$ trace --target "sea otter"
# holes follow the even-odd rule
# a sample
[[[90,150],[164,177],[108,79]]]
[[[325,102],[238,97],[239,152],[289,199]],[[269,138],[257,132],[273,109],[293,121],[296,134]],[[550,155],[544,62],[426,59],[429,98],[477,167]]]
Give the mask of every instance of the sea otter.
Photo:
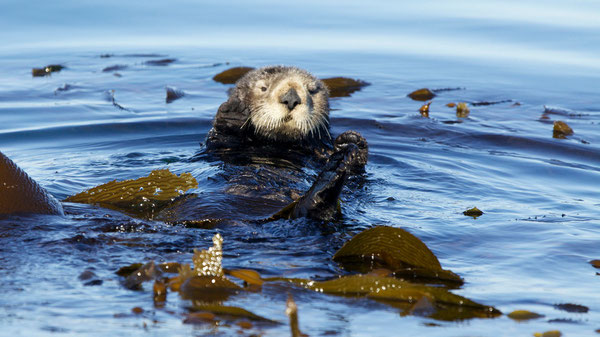
[[[225,206],[245,205],[249,202],[260,203],[259,213],[248,215],[256,219],[273,214],[264,212],[282,209],[266,219],[306,217],[321,220],[329,220],[337,214],[339,195],[348,177],[364,171],[368,153],[368,146],[364,138],[354,131],[346,131],[332,141],[329,129],[329,114],[328,89],[321,81],[306,71],[294,67],[270,66],[251,71],[238,81],[230,93],[227,101],[220,106],[207,136],[204,154],[217,157],[227,163],[233,163],[234,168],[222,174],[229,185],[225,192],[241,199],[224,198],[215,195],[200,197],[183,198],[159,213],[156,218],[174,222],[207,218],[221,218],[226,211]],[[7,158],[2,155],[0,177],[6,182],[18,182],[9,186],[17,186],[15,190],[0,191],[0,213],[25,212],[63,214],[61,205]],[[307,177],[302,169],[308,167],[320,172],[309,189],[304,193],[295,191]],[[16,200],[19,208],[2,200]]]
[[[309,190],[279,213],[275,217],[306,217],[323,220],[331,219],[337,212],[337,202],[342,188],[348,176],[363,172],[368,156],[368,146],[366,140],[356,131],[347,131],[339,135],[333,142],[329,130],[329,113],[328,90],[324,83],[307,71],[295,67],[279,66],[267,66],[249,72],[236,82],[235,87],[231,90],[227,101],[220,106],[206,140],[206,152],[218,155],[220,159],[238,164],[243,163],[264,163],[266,157],[270,162],[286,161],[295,164],[304,164],[311,163],[316,168],[320,168],[320,173]]]

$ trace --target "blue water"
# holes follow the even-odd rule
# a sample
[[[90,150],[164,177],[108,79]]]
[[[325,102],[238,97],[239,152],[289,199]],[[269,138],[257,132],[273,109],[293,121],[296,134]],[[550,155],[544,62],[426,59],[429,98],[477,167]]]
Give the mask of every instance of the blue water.
[[[407,336],[513,336],[558,329],[566,336],[593,336],[600,327],[599,277],[588,261],[600,258],[600,100],[600,3],[592,1],[511,1],[407,2],[361,1],[295,3],[223,1],[78,2],[4,1],[0,17],[0,149],[59,199],[111,180],[138,178],[159,167],[178,173],[191,172],[200,183],[196,193],[218,193],[224,184],[213,180],[223,172],[220,163],[188,160],[199,152],[218,106],[226,99],[228,86],[212,81],[214,75],[230,67],[288,64],[305,68],[319,77],[347,76],[372,83],[350,97],[331,99],[332,135],[354,128],[367,139],[371,148],[366,180],[361,191],[345,190],[341,228],[333,233],[304,229],[302,220],[257,228],[243,221],[246,210],[257,205],[228,205],[225,198],[214,202],[211,211],[235,209],[230,217],[240,219],[213,230],[174,227],[87,205],[65,204],[67,216],[2,216],[0,224],[0,335],[237,335],[236,327],[182,324],[187,303],[170,293],[166,308],[154,308],[150,286],[138,293],[124,288],[114,270],[134,262],[159,261],[189,262],[194,248],[207,248],[216,230],[224,236],[225,268],[253,268],[268,276],[324,278],[344,273],[330,258],[339,246],[360,229],[382,224],[404,228],[424,240],[445,267],[459,274],[467,283],[453,292],[509,313],[520,308],[546,315],[541,319],[520,323],[505,317],[446,323],[419,316],[400,316],[398,310],[364,299],[342,298],[274,285],[232,298],[227,304],[240,306],[264,316],[286,323],[285,300],[291,290],[299,307],[300,328],[309,335],[388,336],[401,332]],[[421,87],[463,89],[441,92],[432,102],[429,120],[419,116],[420,104],[405,95]],[[469,118],[459,119],[446,102],[493,102],[506,100],[511,102],[471,107]],[[257,326],[243,334],[289,335],[288,325]],[[565,140],[552,138],[552,121],[566,121],[576,132]],[[58,63],[68,67],[46,78],[32,78],[30,69]],[[165,104],[165,86],[181,88],[187,95],[171,104]],[[589,306],[589,313],[569,313],[553,307],[560,302]],[[102,285],[88,286],[77,278],[85,270],[93,271]],[[461,213],[475,205],[486,213],[475,220]],[[146,61],[173,57],[177,61],[166,66],[145,65]],[[101,69],[122,64],[121,78]],[[130,313],[137,305],[146,311],[139,316]],[[554,113],[543,114],[545,105]]]

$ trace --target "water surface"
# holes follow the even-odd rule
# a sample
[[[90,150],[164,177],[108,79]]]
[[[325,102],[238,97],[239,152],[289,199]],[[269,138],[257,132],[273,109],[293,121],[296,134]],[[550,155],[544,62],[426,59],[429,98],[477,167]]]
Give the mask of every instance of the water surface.
[[[521,335],[556,329],[568,336],[594,335],[600,324],[599,277],[588,261],[599,258],[600,106],[600,37],[599,4],[591,1],[551,1],[425,2],[396,4],[380,1],[368,2],[281,4],[274,2],[181,2],[128,4],[116,1],[60,3],[5,1],[0,22],[0,74],[0,149],[59,199],[111,180],[137,178],[159,168],[192,173],[200,183],[195,193],[218,196],[226,182],[219,180],[225,168],[221,162],[189,160],[199,153],[218,106],[226,99],[228,86],[213,82],[212,76],[230,67],[289,63],[309,70],[319,77],[348,76],[372,83],[350,97],[331,99],[332,135],[354,128],[370,143],[370,157],[364,184],[343,191],[343,219],[329,232],[300,220],[257,226],[245,221],[245,215],[263,206],[254,204],[232,205],[226,197],[215,200],[210,212],[228,211],[232,222],[208,231],[133,218],[118,212],[87,205],[65,204],[66,216],[14,215],[0,218],[0,324],[4,335],[203,335],[235,335],[235,328],[182,324],[187,303],[171,293],[165,308],[154,308],[150,287],[138,292],[125,289],[115,271],[123,265],[151,260],[189,262],[194,248],[208,248],[215,231],[224,235],[225,268],[252,268],[267,276],[326,278],[345,272],[329,258],[354,232],[379,224],[401,227],[421,238],[439,258],[443,266],[461,275],[467,284],[453,292],[508,312],[526,308],[546,317],[520,324],[505,316],[448,323],[417,316],[400,316],[398,310],[364,299],[340,298],[298,289],[292,291],[299,308],[301,329],[310,335],[387,336],[399,331],[412,336]],[[284,307],[289,288],[271,284],[258,293],[238,295],[227,303],[285,323]],[[462,89],[442,92],[432,102],[429,120],[419,116],[420,104],[405,95],[420,87]],[[471,106],[469,118],[457,118],[454,110],[444,106],[450,102],[498,102],[502,104]],[[565,120],[576,132],[565,140],[552,138],[552,121]],[[31,68],[57,63],[68,67],[43,79],[31,77]],[[288,335],[287,324],[245,331],[270,336]],[[165,103],[165,86],[181,88],[187,95],[171,104]],[[554,308],[559,302],[589,306],[589,313],[571,313]],[[86,270],[93,271],[102,284],[88,285],[78,277]],[[475,220],[461,212],[475,205],[486,213]],[[165,66],[151,66],[146,61],[175,57],[176,61]],[[130,313],[136,305],[146,310],[141,316]],[[544,114],[544,106],[556,108],[553,114]],[[125,66],[116,71],[101,71],[115,65]]]

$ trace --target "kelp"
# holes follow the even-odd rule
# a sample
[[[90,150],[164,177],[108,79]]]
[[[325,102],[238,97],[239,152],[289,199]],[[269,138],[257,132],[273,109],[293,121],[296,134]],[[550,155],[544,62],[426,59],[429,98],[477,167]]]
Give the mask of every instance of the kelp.
[[[39,77],[48,76],[52,73],[55,72],[59,72],[66,67],[62,66],[64,65],[56,64],[52,64],[46,66],[42,68],[32,68],[32,76],[35,77]]]
[[[195,275],[182,282],[179,288],[179,293],[182,298],[200,302],[203,303],[219,303],[226,300],[231,296],[239,293],[242,288],[228,279],[222,276],[199,276]]]
[[[167,86],[166,89],[166,100],[165,98],[166,103],[170,103],[186,95],[182,90],[176,88]]]
[[[234,84],[243,76],[250,71],[255,68],[249,67],[233,67],[222,72],[214,76],[213,79],[215,81],[224,84]]]
[[[370,83],[361,80],[343,77],[334,77],[330,78],[322,79],[322,81],[327,87],[329,91],[329,97],[333,98],[336,97],[349,97],[353,93],[361,89],[366,86],[370,85]]]
[[[460,118],[465,118],[469,116],[470,111],[468,107],[467,103],[461,102],[456,105],[456,116]]]
[[[590,309],[586,306],[577,304],[569,303],[562,303],[560,304],[555,304],[554,307],[559,310],[561,310],[572,313],[587,313]]]
[[[566,123],[562,121],[555,121],[553,125],[553,138],[564,139],[568,136],[572,135],[574,132],[572,128]]]
[[[466,210],[462,213],[466,216],[469,216],[474,218],[475,219],[480,216],[484,214],[485,213],[476,207],[473,207],[473,208]]]
[[[329,78],[321,79],[327,87],[329,91],[329,97],[347,97],[366,86],[370,85],[370,83],[361,80],[344,77],[333,77]],[[224,84],[234,84],[249,71],[254,70],[252,67],[233,67],[218,74],[213,77],[214,81]]]
[[[289,319],[289,323],[292,337],[304,337],[308,335],[302,333],[299,328],[298,317],[298,313],[297,306],[291,294],[289,294],[286,303],[286,307],[285,312]]]
[[[432,99],[437,95],[429,89],[427,88],[423,88],[414,91],[408,94],[407,96],[414,100],[419,101],[427,101]]]
[[[494,317],[502,314],[498,310],[452,293],[449,288],[413,283],[393,277],[379,276],[389,274],[391,269],[374,269],[372,274],[343,276],[325,281],[317,281],[306,279],[276,277],[264,278],[256,271],[248,269],[226,270],[222,269],[223,239],[218,233],[213,236],[213,246],[206,250],[194,250],[193,266],[175,263],[166,263],[158,265],[151,261],[131,272],[137,265],[121,268],[118,274],[127,275],[124,284],[130,289],[140,289],[142,282],[154,279],[153,296],[155,307],[165,306],[167,285],[173,291],[178,291],[182,298],[193,301],[187,323],[198,323],[214,320],[215,316],[273,323],[278,323],[241,308],[223,305],[230,297],[250,289],[258,290],[266,282],[283,282],[326,294],[349,297],[363,297],[401,309],[401,315],[418,315],[440,320],[460,320],[474,318]],[[368,250],[372,262],[376,260],[388,268],[399,270],[421,270],[420,273],[437,273],[437,277],[445,272],[460,278],[451,272],[443,270],[436,257],[420,240],[404,230],[398,228],[378,226],[358,234],[336,253],[337,258],[355,256],[357,251]],[[292,325],[292,332],[301,337],[296,318],[294,322],[294,305],[288,299],[286,313],[290,318]],[[244,288],[228,279],[226,275],[245,281],[248,287]],[[168,279],[162,276],[164,272],[172,272],[177,267],[178,276]],[[194,313],[210,313],[194,315]]]
[[[259,273],[253,270],[247,269],[237,269],[233,270],[226,271],[226,274],[244,281],[245,282],[250,285],[262,286],[265,281],[261,277]]]
[[[164,58],[166,59],[150,60],[143,63],[144,65],[157,66],[166,66],[176,61],[176,59],[172,58]]]
[[[420,107],[419,111],[422,117],[429,117],[429,108],[432,102],[431,100],[430,102],[429,102],[425,104]]]
[[[142,283],[152,280],[154,280],[162,275],[162,273],[157,267],[153,260],[140,267],[132,273],[127,276],[124,281],[123,285],[129,289],[136,290],[141,290]]]
[[[545,316],[530,311],[524,310],[516,310],[506,315],[510,318],[517,321],[523,321],[540,318]]]
[[[422,285],[387,277],[380,277],[369,275],[352,275],[321,282],[307,280],[291,282],[315,291],[334,295],[356,297],[366,297],[396,307],[406,310],[411,308],[411,304],[416,303],[424,297],[433,304],[433,312],[428,317],[443,320],[457,320],[475,318],[495,317],[501,315],[500,311],[490,306],[483,305],[458,295],[451,293],[447,288]]]
[[[206,304],[195,304],[187,308],[192,312],[208,312],[218,316],[228,316],[233,318],[238,319],[242,318],[247,319],[254,321],[267,323],[278,324],[280,323],[255,314],[249,311],[239,307],[233,306],[216,305]]]
[[[533,336],[536,337],[561,337],[562,335],[562,333],[558,330],[552,330],[542,333],[534,333]]]
[[[384,268],[392,271],[398,277],[428,281],[436,281],[444,283],[459,284],[463,283],[462,279],[451,271],[442,269],[440,262],[430,249],[419,239],[410,233],[400,228],[385,226],[378,226],[366,230],[356,235],[334,254],[333,260],[339,263],[346,269],[352,271],[357,271],[365,273],[378,268]]]
[[[206,250],[201,250],[195,249],[194,254],[192,258],[194,266],[192,274],[186,271],[180,273],[181,279],[181,284],[179,288],[179,292],[182,298],[198,301],[205,303],[218,302],[226,300],[232,295],[238,293],[241,287],[227,279],[224,275],[222,267],[222,247],[223,237],[218,233],[213,236],[213,246]]]
[[[67,198],[63,201],[78,203],[96,204],[104,207],[133,212],[142,214],[148,212],[156,210],[170,203],[176,198],[184,194],[187,190],[199,187],[196,179],[189,173],[183,173],[179,176],[172,173],[167,169],[153,171],[146,177],[130,180],[119,181],[114,180],[108,183],[103,184]]]

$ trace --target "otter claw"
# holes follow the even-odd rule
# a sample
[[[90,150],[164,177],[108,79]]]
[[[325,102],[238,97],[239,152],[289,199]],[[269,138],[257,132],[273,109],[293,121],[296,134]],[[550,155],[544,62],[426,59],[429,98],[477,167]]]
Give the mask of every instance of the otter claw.
[[[307,217],[312,219],[328,221],[332,219],[340,213],[338,201],[340,194],[348,176],[360,161],[363,155],[362,150],[354,143],[350,142],[330,157],[324,168],[308,191],[296,201],[286,207],[269,219],[272,220],[283,218],[291,219],[289,218]]]
[[[364,168],[368,159],[368,144],[365,138],[355,131],[346,131],[337,137],[334,142],[334,146],[335,154],[344,151],[348,151],[349,145],[354,145],[357,149],[357,153],[350,155],[351,159],[348,164],[348,173],[354,175],[364,172]]]

